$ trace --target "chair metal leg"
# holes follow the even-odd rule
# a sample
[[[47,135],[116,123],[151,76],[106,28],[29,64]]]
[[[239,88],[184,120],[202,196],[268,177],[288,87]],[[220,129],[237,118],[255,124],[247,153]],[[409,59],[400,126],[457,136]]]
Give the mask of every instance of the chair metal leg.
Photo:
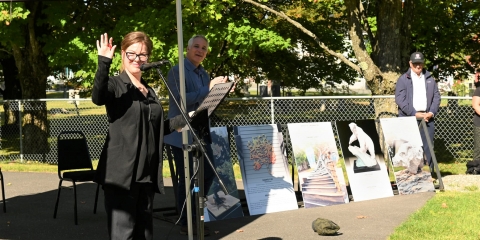
[[[6,205],[5,196],[4,181],[3,175],[1,171],[1,168],[0,171],[0,177],[2,192],[2,198],[3,208],[3,212],[6,213]]]
[[[78,225],[77,214],[77,200],[76,189],[76,185],[75,181],[73,181],[74,195],[74,211],[75,225]]]
[[[54,217],[53,215],[54,220],[56,218],[58,206],[59,200],[61,189],[62,184],[63,180],[61,179],[60,178],[59,184],[57,197],[54,211]]]
[[[100,184],[97,184],[95,199],[94,208],[94,214],[96,214],[97,206],[98,198],[99,188]]]

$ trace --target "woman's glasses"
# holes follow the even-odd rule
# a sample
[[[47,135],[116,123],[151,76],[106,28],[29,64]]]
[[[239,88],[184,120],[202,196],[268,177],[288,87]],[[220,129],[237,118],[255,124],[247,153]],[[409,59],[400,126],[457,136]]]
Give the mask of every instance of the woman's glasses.
[[[126,56],[128,60],[133,61],[138,57],[140,61],[146,61],[148,59],[149,55],[147,54],[138,54],[131,52],[126,52]]]

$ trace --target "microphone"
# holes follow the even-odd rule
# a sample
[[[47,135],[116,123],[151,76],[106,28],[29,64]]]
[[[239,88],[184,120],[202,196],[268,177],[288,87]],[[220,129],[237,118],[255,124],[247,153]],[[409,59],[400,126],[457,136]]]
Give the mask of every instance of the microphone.
[[[145,63],[140,66],[140,70],[142,71],[146,71],[152,68],[156,68],[164,64],[169,63],[171,63],[167,60],[162,60],[160,61],[148,63]]]

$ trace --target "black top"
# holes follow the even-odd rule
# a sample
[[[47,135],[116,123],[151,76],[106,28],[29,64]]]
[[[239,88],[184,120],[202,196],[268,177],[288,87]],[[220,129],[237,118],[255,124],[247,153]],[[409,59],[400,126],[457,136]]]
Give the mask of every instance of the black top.
[[[109,70],[112,60],[102,56],[98,56],[98,68],[95,77],[91,100],[97,105],[105,105],[109,124],[108,134],[98,163],[96,182],[105,185],[109,185],[128,190],[133,182],[154,183],[156,192],[163,192],[163,178],[162,169],[163,161],[162,157],[164,128],[163,119],[163,110],[152,88],[147,85],[142,78],[141,83],[148,89],[147,98],[133,85],[127,73],[123,72],[117,76],[108,76]]]
[[[480,115],[477,114],[476,111],[474,111],[473,122],[476,127],[480,127]],[[477,87],[474,92],[473,96],[475,96],[480,97],[480,87]]]
[[[149,92],[146,98],[137,88],[136,90],[136,97],[139,101],[142,114],[139,115],[139,133],[140,135],[139,140],[139,144],[135,166],[136,169],[134,178],[136,182],[145,183],[151,183],[151,177],[152,173],[150,173],[151,168],[150,166],[152,158],[158,158],[158,151],[155,151],[156,143],[159,141],[155,137],[151,120],[151,104],[153,105],[155,101]]]

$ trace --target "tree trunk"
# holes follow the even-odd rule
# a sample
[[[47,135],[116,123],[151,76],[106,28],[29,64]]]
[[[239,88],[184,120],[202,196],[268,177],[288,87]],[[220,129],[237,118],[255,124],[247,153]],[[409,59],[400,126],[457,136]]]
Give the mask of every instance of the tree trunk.
[[[402,19],[400,31],[400,37],[401,41],[400,42],[401,54],[400,58],[401,58],[400,72],[406,71],[409,67],[409,58],[411,53],[413,49],[412,44],[412,39],[411,26],[413,19],[412,13],[414,12],[415,6],[414,0],[405,0],[404,6],[402,10]]]
[[[379,21],[378,25],[377,39],[374,44],[374,54],[379,62],[374,62],[366,50],[363,37],[363,31],[361,21],[361,2],[358,0],[345,0],[348,15],[349,29],[349,35],[352,41],[352,47],[361,68],[367,84],[373,95],[390,95],[394,94],[396,81],[400,75],[400,38],[398,34],[401,16],[399,12],[401,8],[401,2],[395,3],[391,1],[387,1],[383,3],[379,3],[379,12],[382,12],[381,16],[389,16],[391,19]],[[387,99],[387,102],[375,100],[376,118],[397,115],[396,105],[392,99]]]
[[[35,99],[46,98],[46,85],[49,72],[48,59],[44,54],[42,50],[43,44],[39,42],[37,36],[48,35],[48,29],[43,25],[38,25],[41,16],[42,2],[25,2],[25,7],[31,12],[27,18],[26,33],[24,37],[25,46],[20,46],[15,43],[11,42],[16,65],[18,69],[23,98],[26,99]],[[48,144],[48,128],[46,102],[34,101],[32,102],[26,102],[23,109],[24,113],[22,121],[24,144],[24,153],[32,153],[43,154],[49,151]]]
[[[18,70],[16,66],[14,57],[11,55],[7,58],[0,60],[0,65],[2,65],[3,72],[5,83],[5,89],[2,89],[3,100],[21,99],[22,97],[20,82],[18,78]],[[18,125],[18,103],[14,102],[4,101],[3,108],[4,106],[4,125],[9,126],[15,126],[15,129]]]
[[[361,68],[367,84],[373,95],[391,95],[395,93],[395,87],[396,81],[400,75],[401,67],[401,41],[399,32],[401,16],[400,12],[401,8],[401,2],[389,0],[387,1],[379,1],[377,8],[378,9],[377,18],[382,20],[377,21],[377,32],[375,42],[372,43],[373,47],[372,59],[366,50],[363,37],[363,31],[361,21],[362,12],[361,1],[357,0],[346,0],[345,2],[348,15],[349,35],[352,41],[352,47]],[[376,119],[388,117],[396,117],[398,112],[394,99],[374,99],[375,113]],[[377,130],[382,150],[384,150],[384,137],[379,123],[377,123]],[[385,153],[386,161],[388,156]]]
[[[48,142],[49,132],[49,127],[47,117],[46,102],[42,101],[30,101],[24,103],[23,108],[23,138],[24,154],[45,154],[50,151],[50,147]]]
[[[393,72],[397,73],[401,70],[400,68],[402,60],[400,56],[401,49],[400,45],[401,41],[400,39],[401,17],[401,1],[395,0],[382,0],[377,2],[377,29],[376,40],[372,53],[374,61],[383,73]]]
[[[382,91],[380,86],[383,80],[382,73],[368,53],[366,49],[363,37],[363,31],[361,22],[361,18],[362,14],[360,10],[361,2],[358,0],[346,0],[345,3],[346,7],[346,11],[348,15],[349,35],[352,42],[352,48],[354,52],[356,58],[360,67],[367,84],[373,95],[380,95],[387,94]]]

